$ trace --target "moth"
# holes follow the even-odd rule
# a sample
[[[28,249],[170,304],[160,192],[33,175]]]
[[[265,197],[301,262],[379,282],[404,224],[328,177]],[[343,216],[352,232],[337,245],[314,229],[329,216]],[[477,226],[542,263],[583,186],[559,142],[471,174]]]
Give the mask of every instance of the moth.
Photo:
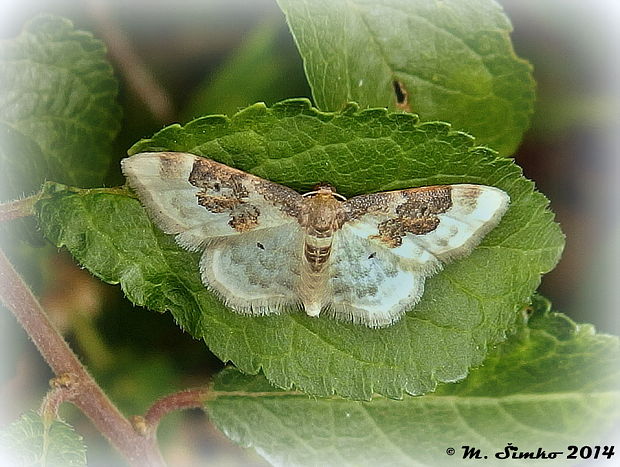
[[[203,284],[236,312],[253,315],[275,314],[298,308],[313,316],[323,315],[372,327],[383,327],[394,323],[421,299],[426,278],[440,271],[444,264],[469,254],[487,233],[498,224],[509,204],[509,196],[499,188],[470,184],[430,186],[362,195],[346,199],[328,184],[321,184],[314,191],[301,195],[292,189],[193,154],[172,152],[144,152],[122,160],[122,171],[153,221],[165,233],[175,235],[176,242],[186,250],[201,251],[200,271]]]

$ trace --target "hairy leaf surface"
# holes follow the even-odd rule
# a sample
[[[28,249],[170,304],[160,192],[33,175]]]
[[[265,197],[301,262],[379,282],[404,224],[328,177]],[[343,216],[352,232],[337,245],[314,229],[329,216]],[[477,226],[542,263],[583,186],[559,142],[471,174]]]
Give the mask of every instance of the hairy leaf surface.
[[[18,420],[0,432],[0,464],[9,466],[70,467],[79,467],[86,466],[86,450],[81,437],[76,433],[72,427],[59,420],[47,421],[35,412],[30,412],[25,414]]]

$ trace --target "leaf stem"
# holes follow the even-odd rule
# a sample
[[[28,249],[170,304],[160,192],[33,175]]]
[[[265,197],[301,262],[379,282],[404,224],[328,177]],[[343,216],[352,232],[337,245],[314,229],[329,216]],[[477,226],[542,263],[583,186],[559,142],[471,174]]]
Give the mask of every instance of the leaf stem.
[[[307,397],[306,395],[298,391],[264,392],[259,392],[255,393],[239,391],[215,391],[210,384],[208,387],[204,387],[184,390],[165,396],[154,403],[148,410],[144,416],[137,416],[133,417],[133,423],[136,430],[145,436],[150,438],[154,438],[159,424],[162,418],[169,413],[175,411],[193,408],[202,408],[206,401],[213,400],[220,396],[230,396],[253,397],[270,396],[268,397],[280,396],[301,395]]]
[[[8,221],[23,217],[27,217],[34,214],[34,204],[44,195],[40,192],[29,197],[4,203],[0,204],[0,222]]]
[[[173,411],[194,408],[201,408],[208,395],[209,391],[207,388],[196,388],[181,391],[168,395],[158,400],[151,406],[143,417],[134,417],[134,425],[138,427],[140,431],[144,430],[145,437],[154,438],[159,423],[164,416]]]
[[[126,459],[132,466],[164,466],[165,464],[158,448],[153,439],[141,435],[135,431],[132,425],[109,399],[82,365],[47,316],[39,303],[23,280],[15,270],[4,253],[0,249],[0,300],[15,316],[30,337],[41,354],[57,376],[61,387],[66,386],[71,388],[71,402],[90,418],[95,426]]]
[[[58,414],[59,406],[64,402],[69,402],[77,395],[75,382],[71,374],[64,374],[49,381],[51,388],[46,395],[42,403],[40,410],[41,416],[46,419],[51,420],[58,418]]]

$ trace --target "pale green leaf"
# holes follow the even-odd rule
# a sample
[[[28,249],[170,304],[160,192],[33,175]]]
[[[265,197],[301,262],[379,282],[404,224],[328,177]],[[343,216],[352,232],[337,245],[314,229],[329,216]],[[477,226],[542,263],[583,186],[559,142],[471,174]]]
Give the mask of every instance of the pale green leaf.
[[[462,383],[442,385],[433,395],[405,398],[402,402],[377,397],[370,402],[351,401],[338,398],[318,399],[299,393],[281,391],[274,388],[262,377],[244,376],[233,370],[226,370],[217,377],[206,406],[210,419],[230,438],[243,446],[253,448],[274,465],[431,465],[470,465],[482,462],[463,458],[464,446],[479,448],[481,457],[487,455],[489,464],[512,462],[495,458],[495,452],[503,453],[508,442],[522,451],[560,451],[564,453],[552,464],[577,464],[580,460],[567,461],[568,445],[584,446],[613,445],[612,430],[620,421],[620,371],[617,364],[620,354],[618,337],[595,334],[590,325],[577,326],[563,315],[538,309],[529,324],[492,352],[482,366],[473,370]],[[615,458],[598,457],[601,465],[611,465]],[[456,450],[453,456],[445,454],[448,447]]]
[[[319,182],[329,182],[346,196],[362,193],[426,185],[472,182],[500,187],[511,195],[511,206],[501,223],[470,256],[449,266],[426,282],[426,291],[420,303],[397,324],[378,330],[321,318],[311,318],[297,311],[278,316],[254,317],[240,315],[225,308],[200,282],[197,254],[187,253],[152,225],[138,201],[121,191],[67,189],[57,185],[47,185],[52,196],[37,205],[42,231],[56,246],[66,246],[81,264],[108,283],[119,283],[132,302],[160,312],[170,310],[181,327],[204,341],[221,360],[231,361],[247,374],[263,370],[268,379],[283,388],[294,386],[315,395],[337,394],[366,400],[376,393],[398,398],[405,392],[415,395],[433,390],[437,382],[463,379],[471,366],[480,364],[490,347],[503,340],[514,323],[517,309],[528,300],[544,273],[556,265],[564,240],[543,195],[539,194],[512,161],[484,148],[475,147],[472,138],[441,123],[419,124],[412,115],[390,114],[381,108],[359,111],[351,105],[341,113],[320,113],[305,100],[289,100],[268,108],[257,103],[229,119],[220,116],[200,118],[184,126],[174,125],[135,145],[130,152],[153,150],[185,151],[203,155],[305,192]]]
[[[443,1],[411,0],[279,0],[304,61],[306,73],[318,107],[327,110],[339,110],[347,101],[354,101],[365,107],[387,106],[391,109],[401,108],[419,114],[423,121],[441,120],[451,122],[456,129],[463,129],[476,137],[478,144],[487,145],[506,155],[513,154],[528,126],[534,103],[534,86],[530,65],[515,55],[509,36],[512,26],[500,7],[494,0],[447,0]]]
[[[35,412],[29,412],[0,432],[0,464],[8,466],[21,467],[75,467],[86,466],[86,449],[81,438],[71,426],[59,420],[47,421]]]
[[[19,36],[0,42],[0,165],[3,171],[0,195],[1,199],[10,199],[37,189],[45,179],[87,186],[100,184],[106,174],[110,159],[112,141],[118,131],[120,122],[120,108],[116,102],[117,82],[107,61],[103,44],[89,33],[75,29],[68,20],[51,16],[39,16],[27,24]]]

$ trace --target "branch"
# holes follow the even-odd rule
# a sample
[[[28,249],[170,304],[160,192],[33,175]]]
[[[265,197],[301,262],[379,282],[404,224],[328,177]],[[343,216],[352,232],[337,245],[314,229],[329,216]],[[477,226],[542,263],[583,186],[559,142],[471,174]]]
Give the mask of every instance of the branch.
[[[163,123],[170,123],[174,118],[175,113],[172,103],[172,99],[165,90],[157,81],[144,62],[135,51],[130,41],[126,35],[111,18],[109,8],[105,1],[92,0],[87,3],[98,26],[98,33],[103,39],[107,46],[111,59],[117,63],[118,69],[123,76],[128,85],[149,110],[156,120]]]
[[[15,316],[30,337],[41,354],[57,376],[59,386],[70,386],[70,399],[93,423],[97,428],[126,459],[132,466],[164,466],[165,464],[154,439],[143,436],[136,432],[131,424],[112,403],[83,366],[53,325],[37,300],[1,250],[0,253],[0,300]],[[59,394],[52,393],[48,407],[53,410],[56,403],[53,399],[62,394],[59,389]]]

